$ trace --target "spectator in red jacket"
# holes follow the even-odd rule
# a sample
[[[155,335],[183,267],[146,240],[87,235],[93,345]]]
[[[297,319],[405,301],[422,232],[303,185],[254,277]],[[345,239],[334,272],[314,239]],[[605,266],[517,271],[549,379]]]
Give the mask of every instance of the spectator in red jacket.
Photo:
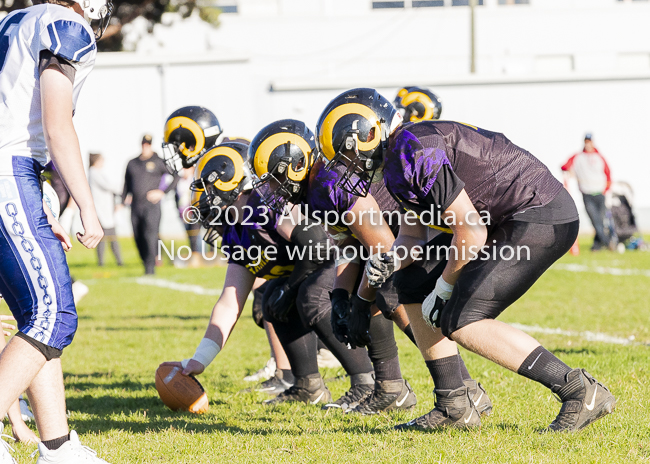
[[[605,195],[611,184],[610,168],[604,158],[595,147],[592,140],[592,134],[588,133],[585,137],[583,151],[575,154],[562,166],[562,170],[576,176],[579,188],[582,193],[586,211],[596,231],[594,242],[591,249],[595,251],[607,246],[610,240],[604,226],[604,221],[606,214]]]

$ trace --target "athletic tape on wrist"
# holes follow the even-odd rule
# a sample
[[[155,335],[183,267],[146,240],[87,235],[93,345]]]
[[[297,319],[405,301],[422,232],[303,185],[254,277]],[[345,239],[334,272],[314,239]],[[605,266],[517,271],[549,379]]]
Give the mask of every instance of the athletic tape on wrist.
[[[194,355],[192,359],[201,363],[206,368],[214,359],[220,351],[221,347],[217,343],[212,340],[208,338],[203,338],[198,346]]]
[[[435,293],[443,300],[448,301],[451,296],[454,286],[449,284],[440,276],[436,283],[435,289]]]

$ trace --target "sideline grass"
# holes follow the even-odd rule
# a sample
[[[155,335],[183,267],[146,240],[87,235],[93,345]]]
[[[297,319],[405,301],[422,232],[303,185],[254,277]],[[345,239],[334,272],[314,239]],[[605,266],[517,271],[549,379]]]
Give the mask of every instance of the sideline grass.
[[[471,373],[486,386],[496,409],[477,432],[446,431],[437,433],[393,432],[392,425],[428,411],[433,406],[432,383],[417,351],[402,334],[397,334],[403,373],[413,386],[420,401],[413,411],[364,418],[323,412],[313,406],[297,405],[268,408],[260,404],[265,395],[238,392],[250,386],[240,379],[263,365],[269,354],[263,331],[255,326],[247,307],[226,348],[200,378],[210,397],[210,412],[202,416],[170,412],[161,403],[154,388],[154,371],[160,362],[190,357],[202,336],[215,298],[136,284],[135,279],[143,273],[131,242],[122,240],[127,266],[96,268],[94,254],[77,243],[69,256],[73,276],[87,283],[91,293],[79,304],[80,328],[73,345],[64,352],[64,368],[71,427],[79,432],[83,441],[111,463],[317,462],[500,463],[650,463],[650,290],[650,277],[605,275],[550,269],[529,293],[503,315],[503,321],[576,331],[597,331],[626,338],[634,335],[636,344],[626,346],[589,342],[577,337],[542,335],[537,338],[569,365],[584,367],[612,390],[619,400],[616,412],[576,435],[540,435],[537,431],[552,421],[560,406],[545,388],[507,371],[471,353],[462,352]],[[650,269],[650,253],[612,254],[583,252],[579,257],[565,256],[561,262],[621,268]],[[222,287],[224,268],[178,270],[168,265],[158,268],[158,278],[217,289]],[[16,445],[18,463],[35,462],[29,455],[34,447]],[[338,379],[327,382],[334,396],[344,393],[348,382]],[[327,369],[323,375],[334,380],[341,372]]]

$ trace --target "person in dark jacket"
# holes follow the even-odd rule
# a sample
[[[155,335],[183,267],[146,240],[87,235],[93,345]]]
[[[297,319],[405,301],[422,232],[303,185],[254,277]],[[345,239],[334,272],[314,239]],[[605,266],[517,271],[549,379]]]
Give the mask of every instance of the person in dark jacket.
[[[145,267],[145,274],[154,274],[159,230],[161,215],[161,201],[167,193],[175,189],[178,179],[169,175],[163,161],[152,149],[152,135],[146,134],[142,140],[142,151],[139,156],[129,161],[126,169],[122,203],[131,205],[131,218],[134,236],[137,248]]]

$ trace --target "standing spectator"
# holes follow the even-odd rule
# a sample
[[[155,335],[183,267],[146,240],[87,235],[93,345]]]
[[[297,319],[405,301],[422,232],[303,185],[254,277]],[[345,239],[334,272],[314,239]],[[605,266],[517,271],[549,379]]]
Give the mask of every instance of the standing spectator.
[[[606,216],[605,194],[611,186],[610,168],[604,158],[595,147],[592,140],[592,134],[586,133],[584,141],[584,147],[583,151],[575,154],[562,166],[562,170],[575,176],[582,194],[587,213],[596,231],[595,238],[591,250],[596,251],[609,245],[609,238],[604,226],[604,220]]]
[[[197,267],[201,265],[201,244],[200,237],[201,223],[193,221],[191,216],[186,210],[192,206],[192,191],[189,189],[194,179],[195,166],[189,168],[183,169],[180,175],[176,189],[175,198],[180,217],[183,222],[190,244],[192,255],[188,263],[188,267]]]
[[[164,179],[168,174],[163,160],[152,150],[152,135],[146,134],[142,140],[142,151],[140,155],[129,162],[126,169],[124,188],[122,196],[122,203],[131,205],[131,217],[134,236],[139,254],[145,266],[145,274],[154,274],[159,230],[161,215],[161,207],[160,203],[166,193],[175,189],[178,180],[175,176],[162,191],[160,187],[165,184]]]
[[[114,215],[115,209],[115,196],[120,196],[120,189],[109,177],[103,168],[105,160],[101,154],[95,153],[89,154],[89,182],[92,194],[94,199],[99,221],[104,231],[104,237],[97,247],[98,262],[99,266],[103,266],[106,242],[109,241],[118,266],[123,266],[119,243],[116,236]]]

